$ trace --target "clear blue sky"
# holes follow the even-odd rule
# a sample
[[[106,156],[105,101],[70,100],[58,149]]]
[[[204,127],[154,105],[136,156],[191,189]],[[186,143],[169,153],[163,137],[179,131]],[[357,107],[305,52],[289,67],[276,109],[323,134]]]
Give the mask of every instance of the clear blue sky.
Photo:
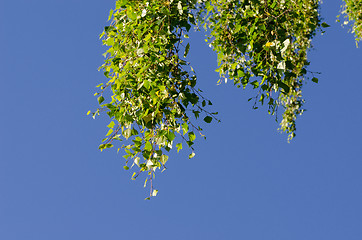
[[[113,150],[101,152],[96,148],[106,133],[108,120],[105,115],[95,120],[86,115],[87,110],[96,108],[95,85],[105,80],[102,73],[96,70],[103,60],[102,54],[105,50],[98,38],[104,26],[110,9],[114,7],[114,0],[93,1],[67,0],[0,0],[0,81],[1,85],[0,152],[0,240],[96,240],[135,239],[209,240],[232,239],[263,240],[362,240],[362,107],[361,88],[362,49],[356,49],[352,35],[335,22],[340,6],[340,1],[324,1],[322,12],[326,22],[332,25],[325,34],[314,39],[314,49],[309,54],[311,65],[309,70],[322,72],[318,85],[308,81],[304,89],[307,111],[297,122],[297,136],[292,143],[287,144],[287,135],[278,133],[278,124],[266,113],[266,109],[252,110],[249,101],[250,93],[234,88],[231,84],[216,86],[217,75],[213,70],[216,65],[216,58],[198,34],[193,34],[189,58],[199,75],[199,85],[213,100],[215,111],[219,111],[222,123],[205,126],[206,140],[197,140],[196,157],[190,161],[185,153],[171,156],[167,171],[156,176],[156,186],[160,191],[158,197],[149,201],[144,201],[149,189],[144,189],[142,180],[130,181],[132,172],[123,170],[123,158]]]

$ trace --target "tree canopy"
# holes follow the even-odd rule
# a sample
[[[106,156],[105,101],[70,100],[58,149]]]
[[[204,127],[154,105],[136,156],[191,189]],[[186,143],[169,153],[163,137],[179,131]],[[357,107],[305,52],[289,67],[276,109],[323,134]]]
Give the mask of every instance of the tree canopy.
[[[345,0],[345,2],[344,6],[343,4],[342,15],[343,13],[346,19],[343,24],[348,25],[351,21],[352,25],[352,31],[355,35],[356,40],[356,44],[358,44],[358,41],[362,40],[362,0]]]
[[[308,70],[309,63],[307,55],[312,39],[318,32],[322,33],[328,25],[322,21],[319,9],[321,3],[317,0],[266,0],[262,1],[250,0],[117,0],[115,9],[110,11],[109,19],[110,23],[101,35],[103,42],[109,48],[105,54],[106,61],[101,67],[108,81],[98,85],[100,91],[96,93],[101,108],[92,113],[93,117],[105,110],[112,121],[108,125],[109,130],[99,149],[112,148],[117,140],[122,142],[120,146],[125,152],[125,170],[135,166],[139,169],[133,173],[132,180],[144,172],[148,173],[144,184],[150,183],[150,196],[158,195],[153,186],[154,173],[159,169],[165,170],[168,157],[167,152],[174,148],[179,151],[186,146],[191,149],[189,159],[195,156],[193,145],[197,137],[205,137],[199,122],[201,120],[207,123],[218,121],[217,112],[211,112],[208,108],[212,103],[197,86],[197,76],[187,58],[190,49],[189,32],[194,29],[205,32],[207,44],[217,53],[219,83],[229,80],[238,88],[252,87],[256,93],[250,100],[255,110],[260,105],[267,105],[268,112],[276,117],[280,116],[280,130],[288,134],[288,141],[295,137],[297,116],[302,114],[304,101],[302,93],[303,84],[308,81],[318,82],[317,74]],[[362,37],[362,0],[350,0],[345,2],[342,13],[346,14],[347,22],[352,21],[352,29],[358,42]]]

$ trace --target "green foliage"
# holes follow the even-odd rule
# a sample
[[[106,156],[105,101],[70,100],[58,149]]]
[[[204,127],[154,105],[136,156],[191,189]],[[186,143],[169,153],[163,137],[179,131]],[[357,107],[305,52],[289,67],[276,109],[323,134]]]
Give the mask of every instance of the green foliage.
[[[195,22],[192,12],[195,7],[195,1],[185,1],[170,2],[162,0],[146,1],[117,0],[115,9],[110,12],[111,24],[105,28],[101,36],[104,44],[109,47],[105,54],[106,58],[105,62],[101,68],[108,79],[107,83],[100,86],[98,101],[101,107],[94,115],[98,114],[100,110],[105,110],[112,120],[108,126],[110,130],[100,146],[101,150],[112,147],[115,141],[127,141],[122,146],[125,152],[126,165],[130,162],[139,167],[138,173],[134,174],[133,180],[142,172],[147,172],[149,176],[146,180],[151,184],[150,196],[154,196],[158,193],[153,188],[152,180],[157,169],[164,169],[168,158],[167,154],[175,144],[178,150],[182,149],[182,141],[186,142],[193,152],[193,145],[196,138],[194,131],[202,136],[200,127],[194,125],[193,120],[201,114],[205,115],[205,122],[210,122],[214,115],[205,110],[204,102],[209,101],[202,96],[201,91],[196,88],[196,77],[192,68],[185,59],[190,49],[190,45],[185,43],[185,36]],[[108,100],[102,95],[107,88],[111,90],[112,94]],[[188,132],[188,137],[183,136]],[[125,166],[126,171],[130,168]]]
[[[124,169],[128,170],[136,165],[139,169],[131,175],[134,180],[143,172],[148,173],[144,184],[150,183],[150,197],[156,196],[158,191],[153,188],[154,173],[159,169],[165,170],[169,152],[175,145],[178,153],[187,145],[191,150],[189,158],[195,157],[193,145],[198,135],[204,137],[197,123],[201,119],[206,123],[211,123],[217,113],[212,113],[206,108],[213,104],[204,97],[201,90],[197,88],[197,78],[193,69],[186,60],[188,54],[191,49],[188,33],[192,27],[199,29],[204,27],[207,33],[206,40],[211,48],[217,52],[219,68],[215,70],[220,74],[219,83],[231,79],[235,86],[244,88],[250,86],[257,91],[253,106],[267,104],[269,113],[276,116],[280,106],[283,110],[280,129],[289,134],[288,141],[295,136],[297,116],[303,113],[302,87],[307,78],[312,77],[312,81],[317,83],[318,79],[308,71],[307,53],[311,46],[311,41],[317,30],[329,25],[321,22],[318,0],[265,0],[261,1],[251,0],[117,0],[115,9],[111,11],[109,17],[110,25],[106,26],[101,36],[104,45],[108,46],[105,63],[101,67],[108,82],[98,85],[100,90],[97,94],[100,108],[92,114],[94,119],[101,111],[106,111],[111,120],[108,132],[99,149],[112,148],[116,141],[123,142],[121,148],[126,152]],[[357,17],[349,13],[354,7],[347,2],[346,12],[356,21]]]
[[[362,0],[344,0],[345,4],[343,6],[342,12],[345,16],[345,20],[343,24],[346,25],[352,22],[352,33],[355,33],[356,43],[357,47],[358,42],[362,40]]]
[[[275,114],[280,105],[284,108],[283,118],[280,124],[281,130],[289,133],[289,139],[294,138],[296,129],[295,121],[298,115],[303,113],[302,87],[307,73],[306,67],[310,64],[307,60],[307,52],[310,47],[310,42],[316,31],[321,26],[318,10],[318,1],[309,0],[287,1],[266,0],[262,1],[245,1],[233,0],[229,1],[217,0],[212,0],[205,3],[206,12],[204,16],[206,28],[211,30],[208,40],[211,46],[218,54],[219,67],[216,71],[220,73],[221,81],[228,78],[232,80],[237,87],[250,85],[258,91],[254,101],[268,104],[270,114]]]

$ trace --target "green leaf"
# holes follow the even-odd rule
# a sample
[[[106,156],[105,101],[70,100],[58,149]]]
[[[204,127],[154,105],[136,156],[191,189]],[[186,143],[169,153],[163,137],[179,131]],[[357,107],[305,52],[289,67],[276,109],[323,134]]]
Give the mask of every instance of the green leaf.
[[[101,96],[97,98],[99,104],[100,104],[105,100],[103,96]]]
[[[111,9],[109,14],[108,21],[112,18],[113,13],[113,9]]]
[[[143,86],[148,90],[149,90],[151,85],[149,81],[150,80],[146,80],[143,82]]]
[[[175,134],[171,131],[170,130],[167,134],[167,138],[169,141],[173,141],[175,138]]]
[[[149,114],[144,117],[143,116],[143,120],[147,123],[146,124],[153,119],[152,113]]]
[[[189,155],[189,159],[193,158],[195,155],[195,153],[193,152]]]
[[[108,133],[105,135],[107,136],[111,135],[113,131],[113,129],[109,129]]]
[[[324,28],[330,27],[330,25],[324,22],[320,25]]]
[[[288,93],[290,89],[288,85],[287,85],[281,81],[279,81],[277,82],[279,87],[283,89],[285,92],[286,93]]]
[[[148,140],[145,144],[145,145],[144,149],[148,151],[151,151],[152,149],[152,145]]]
[[[179,152],[182,148],[182,143],[178,143],[177,145],[176,143],[177,152]]]
[[[119,0],[117,1],[116,2],[116,8],[123,8],[127,5],[128,1],[129,0]]]
[[[126,170],[129,170],[129,167],[127,166],[122,167]]]
[[[113,145],[108,143],[109,144],[101,144],[100,143],[99,148],[101,151],[107,148],[109,148],[113,147]]]
[[[110,125],[107,125],[108,128],[112,128],[116,125],[115,124],[112,120],[109,124]]]
[[[188,125],[185,121],[182,125],[183,135],[185,135],[188,131],[189,130]]]
[[[127,9],[126,13],[127,11],[127,16],[132,20],[136,20],[137,18],[137,13],[134,12],[132,8],[133,7],[128,6]]]
[[[318,83],[318,78],[314,77],[312,79],[313,82]]]
[[[204,119],[205,122],[207,123],[211,123],[212,119],[212,117],[208,116],[207,115]]]
[[[191,132],[187,135],[189,136],[189,140],[192,142],[196,139],[196,135],[193,133],[195,132]]]
[[[165,165],[168,160],[169,157],[166,155],[161,155],[161,156],[160,160],[163,165]]]
[[[188,54],[190,48],[190,44],[188,42],[185,48],[184,57],[185,59]]]
[[[114,43],[114,39],[112,38],[108,38],[105,42],[106,45],[108,46],[112,46]]]

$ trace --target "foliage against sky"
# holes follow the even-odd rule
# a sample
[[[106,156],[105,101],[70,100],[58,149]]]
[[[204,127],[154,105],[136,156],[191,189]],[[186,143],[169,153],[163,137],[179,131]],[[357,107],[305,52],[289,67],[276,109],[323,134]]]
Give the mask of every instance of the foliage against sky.
[[[116,141],[126,142],[122,146],[126,154],[126,170],[135,165],[140,168],[132,176],[133,180],[142,172],[148,173],[145,183],[150,182],[150,196],[155,196],[157,192],[152,185],[156,169],[164,169],[168,158],[167,152],[176,147],[178,152],[186,145],[191,148],[190,159],[195,155],[193,145],[197,136],[205,137],[198,123],[200,118],[209,123],[216,118],[217,113],[210,112],[208,108],[212,103],[197,86],[197,77],[193,68],[186,59],[191,48],[188,33],[193,29],[205,29],[207,43],[217,54],[219,83],[231,80],[236,87],[253,87],[257,95],[249,99],[253,101],[255,110],[260,105],[267,104],[269,113],[280,119],[280,130],[289,134],[288,141],[295,137],[297,116],[303,113],[303,105],[302,86],[309,79],[317,83],[316,73],[308,71],[307,53],[311,46],[311,41],[314,35],[329,25],[322,23],[319,11],[319,0],[283,1],[265,1],[213,0],[207,1],[185,0],[176,1],[157,0],[153,1],[139,0],[135,1],[117,0],[115,9],[111,11],[109,16],[110,24],[101,35],[104,44],[110,47],[105,54],[106,60],[102,68],[109,82],[99,85],[100,91],[96,94],[101,108],[93,113],[93,118],[105,109],[111,120],[107,135],[100,146],[101,150],[112,147]],[[353,20],[358,20],[357,10],[361,8],[352,1],[347,1],[345,13]],[[359,40],[358,21],[352,28]],[[112,94],[109,98],[104,94],[106,89],[111,89]]]
[[[350,21],[352,24],[352,31],[355,35],[357,45],[358,41],[362,40],[362,0],[345,0],[345,4],[343,6],[342,15],[343,13],[347,21],[343,21],[346,26]]]

